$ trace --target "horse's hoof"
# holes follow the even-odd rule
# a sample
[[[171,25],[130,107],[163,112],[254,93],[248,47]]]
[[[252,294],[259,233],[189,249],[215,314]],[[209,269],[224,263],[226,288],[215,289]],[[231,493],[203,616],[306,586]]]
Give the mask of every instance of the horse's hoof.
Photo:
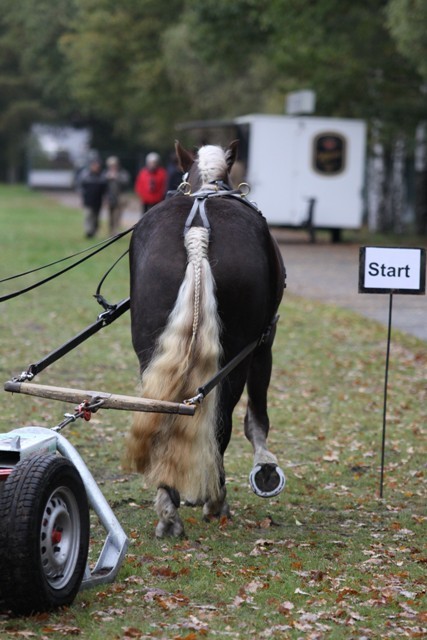
[[[204,502],[202,500],[198,501],[191,501],[185,500],[184,502],[184,506],[193,508],[203,506]]]
[[[209,522],[215,519],[220,519],[225,518],[228,520],[232,520],[232,515],[228,503],[224,502],[219,508],[213,510],[208,508],[207,505],[204,506],[202,518],[204,522]]]
[[[185,537],[185,532],[184,527],[181,520],[173,522],[167,522],[159,521],[156,527],[155,532],[156,538],[175,537]]]
[[[258,464],[254,466],[250,473],[249,478],[250,485],[255,494],[260,497],[267,498],[273,497],[279,494],[284,489],[286,482],[285,475],[279,466],[271,463],[267,463],[263,464]]]

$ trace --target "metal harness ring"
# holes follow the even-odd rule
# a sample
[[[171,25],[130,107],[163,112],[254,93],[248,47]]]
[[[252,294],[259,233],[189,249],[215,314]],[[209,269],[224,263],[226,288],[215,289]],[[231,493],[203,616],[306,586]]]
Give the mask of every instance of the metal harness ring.
[[[189,182],[185,181],[181,182],[177,189],[177,190],[181,192],[185,195],[191,195],[192,191],[191,190],[191,186]]]
[[[242,197],[243,197],[247,196],[250,192],[251,189],[249,184],[245,182],[243,182],[238,185],[238,189],[240,192]]]

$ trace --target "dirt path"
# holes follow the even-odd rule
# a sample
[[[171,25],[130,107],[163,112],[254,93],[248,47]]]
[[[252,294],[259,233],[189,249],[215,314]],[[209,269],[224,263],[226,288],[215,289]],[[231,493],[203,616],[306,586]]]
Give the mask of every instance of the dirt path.
[[[273,234],[278,239],[287,269],[287,290],[292,294],[333,304],[355,311],[361,315],[378,321],[384,325],[388,325],[389,294],[358,294],[359,245],[333,244],[326,242],[309,243],[307,233],[294,231],[273,230]],[[421,339],[427,341],[427,295],[394,295],[393,300],[392,329],[398,329]],[[140,207],[137,200],[131,197],[124,213],[122,223],[125,228],[135,223],[139,218]],[[75,208],[81,208],[77,194],[70,192],[56,192],[48,194],[66,205]],[[105,210],[102,215],[106,217]]]
[[[300,242],[288,233],[277,231],[276,236],[280,241],[280,245],[287,269],[288,277],[288,289],[291,293],[308,298],[330,303],[353,310],[365,317],[374,319],[385,325],[388,324],[389,294],[358,294],[359,245],[318,243],[310,245],[302,235]],[[393,295],[392,329],[398,329],[427,341],[427,295]]]

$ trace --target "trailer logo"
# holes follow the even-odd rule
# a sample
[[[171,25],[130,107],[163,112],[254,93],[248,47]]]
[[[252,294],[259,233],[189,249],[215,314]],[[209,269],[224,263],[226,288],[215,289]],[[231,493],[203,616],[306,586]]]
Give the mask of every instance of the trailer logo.
[[[332,176],[340,174],[344,171],[346,162],[346,140],[342,135],[335,133],[323,133],[316,136],[314,140],[313,151],[313,167],[315,171],[324,175]]]

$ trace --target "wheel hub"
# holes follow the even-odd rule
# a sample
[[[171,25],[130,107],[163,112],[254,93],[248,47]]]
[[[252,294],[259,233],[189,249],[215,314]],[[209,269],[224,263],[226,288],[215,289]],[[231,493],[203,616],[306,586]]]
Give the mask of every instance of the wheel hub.
[[[40,552],[42,568],[46,578],[52,587],[58,589],[67,583],[69,576],[73,573],[77,559],[80,540],[80,527],[77,515],[77,507],[74,497],[65,487],[55,491],[50,497],[46,504],[41,523],[40,538]]]

